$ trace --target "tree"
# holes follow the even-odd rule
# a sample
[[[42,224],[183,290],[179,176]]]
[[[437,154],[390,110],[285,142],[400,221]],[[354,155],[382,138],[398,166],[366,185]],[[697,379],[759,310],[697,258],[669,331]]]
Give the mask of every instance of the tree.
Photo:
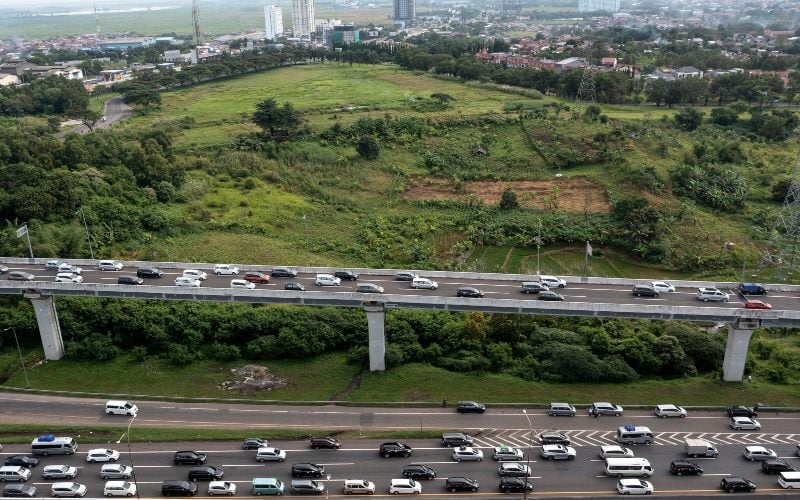
[[[711,111],[711,120],[713,124],[723,126],[735,125],[738,120],[739,114],[736,110],[729,106],[725,108],[713,108]]]
[[[687,107],[688,108],[683,108],[674,116],[674,120],[678,128],[685,131],[693,131],[702,124],[703,118],[703,113],[696,109]]]
[[[360,136],[356,145],[356,149],[358,153],[362,158],[370,160],[376,159],[379,155],[380,151],[380,145],[374,136],[368,134],[364,134]]]
[[[447,107],[449,102],[455,100],[452,96],[446,93],[433,93],[430,97],[436,101],[439,105],[443,107]]]
[[[253,121],[272,137],[276,132],[280,130],[284,131],[288,134],[295,131],[300,122],[299,118],[289,102],[285,102],[280,108],[274,98],[268,98],[256,104],[256,111],[253,115]]]
[[[80,120],[82,124],[88,128],[91,133],[101,116],[100,112],[94,110],[86,109],[79,113],[75,113],[73,116]]]
[[[514,209],[519,208],[519,205],[516,193],[510,188],[506,188],[503,192],[499,204],[500,208],[505,209]]]
[[[126,104],[146,110],[152,108],[158,108],[161,104],[161,95],[154,89],[144,87],[144,88],[133,89],[123,94],[123,98]]]

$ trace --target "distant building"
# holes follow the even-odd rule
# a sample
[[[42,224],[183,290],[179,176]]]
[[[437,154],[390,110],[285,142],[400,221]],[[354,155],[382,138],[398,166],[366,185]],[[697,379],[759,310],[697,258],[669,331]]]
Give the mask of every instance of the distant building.
[[[21,83],[19,76],[10,74],[0,74],[0,86],[6,86],[17,85]]]
[[[416,11],[415,0],[393,0],[393,19],[395,24],[400,24],[407,27],[413,25],[413,21],[416,16]]]
[[[338,48],[358,44],[360,40],[360,36],[359,31],[355,30],[354,25],[342,25],[338,26],[333,26],[331,47]]]
[[[275,40],[283,35],[283,31],[282,8],[277,5],[269,5],[265,7],[265,30],[266,34],[265,38],[268,40]]]
[[[315,23],[314,0],[292,0],[292,13],[293,33],[294,37],[310,37],[311,34],[315,27]]]
[[[154,45],[156,42],[156,38],[144,37],[139,37],[135,38],[123,38],[103,40],[97,40],[97,48],[105,50],[125,50],[132,48],[148,47]]]
[[[620,0],[579,0],[579,12],[583,13],[586,12],[597,12],[602,11],[612,13],[614,13],[620,10]]]

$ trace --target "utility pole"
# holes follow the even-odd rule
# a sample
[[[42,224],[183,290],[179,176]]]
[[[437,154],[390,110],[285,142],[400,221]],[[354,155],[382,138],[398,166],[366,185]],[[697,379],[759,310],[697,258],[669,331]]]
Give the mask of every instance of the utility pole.
[[[3,330],[5,332],[11,330],[14,336],[15,341],[18,351],[23,371],[26,384],[26,388],[31,386],[30,385],[27,370],[25,365],[17,335],[14,327],[10,327]]]
[[[81,206],[76,214],[76,215],[80,214],[82,217],[84,227],[85,227],[88,246],[90,251],[91,259],[94,260],[93,249],[91,241],[91,237],[90,233],[83,208]]]
[[[537,258],[536,274],[539,275],[541,274],[540,261],[540,249],[542,241],[541,236],[541,219],[539,219],[538,224],[538,234],[536,238]]]

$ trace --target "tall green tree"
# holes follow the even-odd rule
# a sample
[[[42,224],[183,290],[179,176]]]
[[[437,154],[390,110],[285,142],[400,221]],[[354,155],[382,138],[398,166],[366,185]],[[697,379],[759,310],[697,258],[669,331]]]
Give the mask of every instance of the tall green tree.
[[[294,132],[300,123],[299,117],[290,102],[286,102],[280,108],[274,98],[268,98],[256,104],[256,111],[253,115],[253,121],[271,136],[275,135],[277,131],[284,131],[288,134]]]

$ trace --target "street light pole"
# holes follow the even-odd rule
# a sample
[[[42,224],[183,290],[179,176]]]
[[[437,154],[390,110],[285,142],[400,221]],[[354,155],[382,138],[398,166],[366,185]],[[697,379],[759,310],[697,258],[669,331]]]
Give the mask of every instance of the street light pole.
[[[90,253],[92,260],[94,260],[93,249],[91,242],[91,237],[90,233],[83,208],[81,207],[77,213],[76,211],[76,216],[79,212],[81,214],[87,237],[87,242],[89,247]]]
[[[525,408],[522,411],[526,418],[529,426],[528,443],[526,466],[523,489],[523,499],[526,500],[528,499],[528,480],[530,473],[530,458],[532,447],[532,424],[531,419]]]
[[[130,439],[131,435],[131,428],[134,421],[137,415],[133,415],[130,420],[127,429],[127,444],[129,459],[131,465],[132,471],[132,477],[134,484],[136,488],[136,494],[138,500],[140,496],[136,475],[135,469],[131,447],[131,443]]]
[[[540,265],[540,248],[542,240],[541,239],[541,219],[538,222],[538,234],[536,238],[537,256],[537,261],[536,274],[539,275],[541,274]]]
[[[329,500],[329,488],[330,486],[331,474],[327,474],[326,477],[327,483],[325,486],[326,500]]]
[[[11,330],[14,336],[15,341],[18,351],[23,371],[26,384],[26,388],[31,386],[30,385],[27,370],[24,361],[17,335],[14,327],[10,327],[3,330],[5,332]]]
[[[304,223],[305,243],[307,255],[308,255],[308,267],[310,267],[310,259],[309,240],[308,227],[306,215],[305,214],[302,216]]]

